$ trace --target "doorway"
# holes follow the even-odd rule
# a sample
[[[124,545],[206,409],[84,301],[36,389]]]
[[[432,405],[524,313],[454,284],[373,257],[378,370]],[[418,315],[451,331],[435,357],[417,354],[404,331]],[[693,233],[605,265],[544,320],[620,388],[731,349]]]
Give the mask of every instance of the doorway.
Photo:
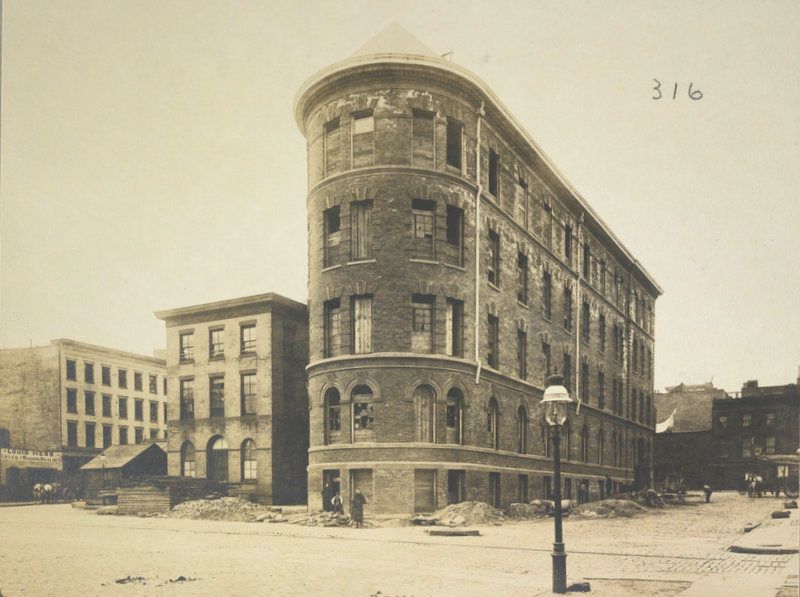
[[[207,479],[215,481],[224,482],[228,482],[228,445],[225,439],[221,436],[216,436],[209,441],[207,452]]]

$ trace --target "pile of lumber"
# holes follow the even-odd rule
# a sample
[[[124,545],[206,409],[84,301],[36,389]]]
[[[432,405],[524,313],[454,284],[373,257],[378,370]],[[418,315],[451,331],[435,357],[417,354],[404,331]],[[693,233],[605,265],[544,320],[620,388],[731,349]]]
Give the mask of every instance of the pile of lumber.
[[[121,487],[117,488],[117,514],[124,515],[139,515],[140,513],[153,514],[165,514],[169,512],[171,506],[170,493],[168,489],[151,486],[141,486]]]

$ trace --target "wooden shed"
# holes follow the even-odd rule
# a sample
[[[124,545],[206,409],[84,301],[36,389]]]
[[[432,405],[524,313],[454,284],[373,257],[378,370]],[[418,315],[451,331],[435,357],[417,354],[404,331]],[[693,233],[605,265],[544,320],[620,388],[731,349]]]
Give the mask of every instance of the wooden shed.
[[[104,501],[103,497],[109,493],[114,492],[122,480],[140,477],[151,477],[167,474],[167,454],[156,442],[131,445],[117,445],[109,447],[93,459],[81,467],[81,471],[84,476],[86,499],[90,502],[99,502]]]

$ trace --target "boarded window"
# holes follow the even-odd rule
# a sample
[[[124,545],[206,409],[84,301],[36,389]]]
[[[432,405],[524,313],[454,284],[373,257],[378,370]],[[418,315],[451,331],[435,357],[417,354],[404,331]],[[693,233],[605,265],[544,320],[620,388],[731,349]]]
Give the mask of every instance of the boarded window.
[[[352,304],[352,352],[356,354],[372,353],[372,346],[371,342],[372,334],[372,295],[358,295],[353,297]]]
[[[426,110],[412,109],[412,165],[417,166],[432,167],[434,162],[434,149],[435,143],[434,134],[435,124],[434,113]]]
[[[462,139],[463,125],[459,121],[449,118],[447,120],[447,153],[446,157],[448,165],[461,170],[462,166]]]
[[[412,295],[412,352],[425,353],[434,353],[434,297],[430,295]]]
[[[436,511],[436,496],[435,492],[436,470],[430,469],[416,469],[414,472],[414,511],[430,513]]]
[[[359,201],[351,203],[351,260],[358,260],[368,259],[371,254],[371,221],[372,201]]]
[[[450,356],[463,356],[463,302],[458,300],[448,298],[446,302],[446,354]]]
[[[433,259],[435,254],[435,203],[429,200],[413,199],[412,204],[413,252],[413,257],[424,259]]]
[[[329,176],[342,170],[340,131],[340,121],[338,117],[329,121],[324,125],[323,140],[324,166],[324,175]]]
[[[374,118],[371,110],[353,113],[352,128],[352,158],[353,168],[372,166],[374,162]]]
[[[435,394],[433,388],[428,385],[421,385],[416,388],[414,392],[415,417],[416,425],[416,441],[421,442],[434,442],[434,412]]]

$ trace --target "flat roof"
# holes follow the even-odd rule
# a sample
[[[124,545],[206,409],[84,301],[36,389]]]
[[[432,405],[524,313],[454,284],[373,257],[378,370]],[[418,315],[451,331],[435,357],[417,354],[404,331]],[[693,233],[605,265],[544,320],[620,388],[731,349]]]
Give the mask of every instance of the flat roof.
[[[298,302],[278,294],[270,292],[262,294],[223,300],[183,307],[157,311],[153,314],[159,319],[166,321],[182,316],[212,313],[217,313],[238,308],[244,306],[253,306],[262,305],[266,308],[270,308],[276,304],[298,310],[306,310],[307,306],[303,303]]]
[[[152,356],[138,354],[113,348],[96,345],[71,339],[61,338],[52,340],[50,345],[60,345],[66,348],[73,348],[79,350],[86,350],[107,353],[119,357],[150,362],[150,363],[164,367],[166,366],[166,361]]]

